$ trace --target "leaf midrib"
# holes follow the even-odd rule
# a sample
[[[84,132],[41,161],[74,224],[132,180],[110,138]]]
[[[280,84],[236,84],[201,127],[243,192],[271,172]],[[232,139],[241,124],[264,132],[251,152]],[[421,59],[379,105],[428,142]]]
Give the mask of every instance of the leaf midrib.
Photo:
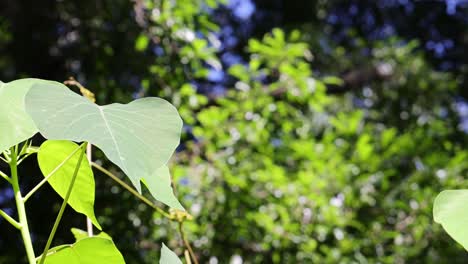
[[[101,114],[102,118],[111,138],[111,139],[115,146],[118,156],[118,157],[121,162],[123,168],[122,169],[126,172],[124,173],[128,173],[125,163],[122,159],[123,158],[121,154],[120,150],[115,137],[105,116],[105,114],[102,108],[103,107],[97,106],[98,109],[100,114]]]

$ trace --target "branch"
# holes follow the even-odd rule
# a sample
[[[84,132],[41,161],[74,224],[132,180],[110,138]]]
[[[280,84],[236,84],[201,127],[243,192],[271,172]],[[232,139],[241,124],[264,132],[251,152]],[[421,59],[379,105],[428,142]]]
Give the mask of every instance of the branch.
[[[12,225],[16,228],[19,229],[21,229],[22,225],[7,214],[7,213],[0,209],[0,216],[1,216],[5,219]]]
[[[84,97],[88,99],[92,102],[94,103],[96,102],[95,95],[94,93],[93,93],[82,85],[72,77],[69,77],[69,80],[65,81],[64,82],[65,85],[74,86],[78,87],[80,91],[80,92]]]
[[[181,236],[183,242],[185,246],[188,250],[193,260],[194,264],[199,264],[195,254],[188,240],[187,239],[183,230],[183,222],[179,222],[179,232]]]
[[[11,183],[11,181],[10,177],[1,171],[0,172],[0,176],[10,183]]]
[[[368,67],[364,67],[353,70],[346,73],[341,76],[343,83],[342,85],[327,85],[327,93],[332,94],[343,93],[361,87],[367,83],[376,80],[380,81],[384,81],[390,78],[395,74],[395,70],[393,66],[389,63],[384,62],[380,62],[376,64]]]
[[[0,160],[4,161],[5,163],[9,163],[4,157],[0,156]]]

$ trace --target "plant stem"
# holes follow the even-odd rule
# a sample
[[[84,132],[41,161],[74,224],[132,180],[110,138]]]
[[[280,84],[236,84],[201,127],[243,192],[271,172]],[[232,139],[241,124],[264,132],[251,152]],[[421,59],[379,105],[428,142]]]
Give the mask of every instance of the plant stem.
[[[186,262],[186,264],[191,264],[190,252],[189,254],[188,250],[184,250],[184,255]]]
[[[19,223],[11,217],[5,212],[2,210],[0,210],[0,216],[1,216],[5,219],[12,225],[16,228],[19,229],[21,229],[21,224]]]
[[[80,146],[79,146],[70,154],[52,171],[38,184],[23,198],[24,202],[26,202],[40,187],[48,181],[50,177],[54,175],[67,161],[71,159],[76,152],[82,147]]]
[[[193,260],[194,264],[199,264],[195,254],[188,240],[187,239],[183,230],[183,222],[179,222],[179,232],[181,236],[183,242],[185,246],[188,250]]]
[[[155,205],[149,200],[147,198],[140,194],[130,186],[123,181],[111,172],[99,165],[94,162],[89,162],[92,166],[113,179],[115,181],[146,204],[154,209],[170,220],[174,221],[178,221],[179,227],[179,232],[184,244],[188,251],[192,259],[194,264],[199,264],[195,254],[189,242],[185,236],[183,229],[183,220],[180,220]],[[191,264],[190,257],[187,261],[188,264]],[[186,259],[188,254],[185,254]]]
[[[4,173],[0,171],[0,176],[10,183],[11,183],[11,181],[10,177],[9,177]]]
[[[37,153],[39,151],[39,147],[35,146],[29,146],[26,150],[27,153],[32,153],[30,154]]]
[[[0,158],[7,163],[8,164],[9,164],[11,160],[10,160],[11,158],[9,156],[10,149],[6,150],[2,152],[3,157]]]
[[[46,258],[46,256],[51,244],[62,217],[68,202],[68,200],[72,192],[73,186],[77,176],[86,148],[87,143],[85,142],[80,146],[82,149],[76,166],[69,186],[63,202],[60,209],[53,227],[45,247],[41,258],[39,264],[43,264]]]
[[[22,157],[19,161],[18,159],[18,165],[22,163],[25,159],[34,154],[35,153],[29,153],[27,154],[26,154],[23,156]]]
[[[1,156],[0,155],[0,160],[1,160],[8,164],[9,163],[6,159]]]
[[[99,165],[94,162],[89,163],[97,169],[103,173],[111,178],[118,183],[124,188],[134,195],[146,204],[160,213],[165,217],[171,220],[173,220],[173,219],[170,214],[166,212],[162,209],[158,207],[144,196],[140,194],[130,186],[123,181],[111,172]]]
[[[29,263],[32,264],[36,263],[35,260],[35,255],[30,235],[27,219],[24,203],[19,186],[19,182],[17,170],[17,155],[16,148],[12,147],[10,150],[10,163],[9,163],[11,171],[11,182],[14,193],[18,214],[20,229],[27,256]]]
[[[87,229],[88,236],[91,237],[93,236],[93,224],[90,218],[88,217],[86,217]],[[93,162],[92,161],[92,144],[88,143],[86,150],[87,158],[89,163]]]

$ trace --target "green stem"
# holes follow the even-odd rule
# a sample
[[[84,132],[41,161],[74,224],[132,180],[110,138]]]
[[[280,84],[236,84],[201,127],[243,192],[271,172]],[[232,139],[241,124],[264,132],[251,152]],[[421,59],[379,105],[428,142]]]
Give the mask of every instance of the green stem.
[[[30,154],[37,153],[39,151],[39,147],[33,146],[29,146],[26,151],[28,153],[32,153]]]
[[[93,224],[90,218],[88,217],[86,217],[87,231],[89,237],[92,237],[94,235],[93,232]],[[88,143],[86,150],[87,158],[89,163],[93,162],[92,161],[92,144],[90,144]]]
[[[27,151],[28,147],[32,144],[31,143],[29,139],[25,141],[22,146],[21,151],[16,155],[19,157],[20,157],[27,153]],[[19,165],[19,162],[18,163]]]
[[[12,225],[16,228],[19,229],[21,229],[21,224],[19,223],[11,217],[5,212],[2,210],[0,210],[0,216],[1,216],[5,219]]]
[[[103,173],[111,178],[118,183],[124,188],[134,195],[139,199],[149,206],[157,211],[167,218],[173,221],[173,217],[162,209],[158,207],[144,196],[140,194],[130,186],[123,181],[111,172],[99,165],[94,162],[89,163],[97,169]]]
[[[9,163],[6,159],[1,156],[0,155],[0,160],[1,160],[8,164]]]
[[[29,142],[27,145],[23,146],[22,150],[21,151],[21,155],[18,155],[23,157],[18,161],[18,165],[27,158],[32,155],[38,153],[39,149],[38,147],[31,146]]]
[[[10,153],[10,150],[6,150],[2,152],[3,158],[2,156],[2,160],[6,162],[8,165],[10,162],[11,161],[9,155],[10,157],[9,151]]]
[[[11,183],[11,181],[10,177],[9,177],[4,173],[0,171],[0,176],[10,183]]]
[[[25,159],[34,154],[35,153],[28,153],[30,154],[26,154],[23,156],[22,157],[19,161],[18,159],[18,165],[22,163]]]
[[[81,164],[86,148],[87,142],[86,142],[81,145],[82,150],[81,152],[76,166],[69,186],[63,202],[60,209],[53,227],[45,247],[41,258],[39,264],[43,264],[46,258],[47,253],[50,247],[62,217],[68,202],[68,200],[72,192],[73,186]]]
[[[28,260],[30,264],[35,264],[35,255],[30,235],[27,219],[25,208],[24,204],[19,185],[19,182],[17,170],[17,155],[16,148],[12,147],[10,150],[10,163],[9,163],[11,171],[11,182],[14,193],[18,214],[20,229]]]

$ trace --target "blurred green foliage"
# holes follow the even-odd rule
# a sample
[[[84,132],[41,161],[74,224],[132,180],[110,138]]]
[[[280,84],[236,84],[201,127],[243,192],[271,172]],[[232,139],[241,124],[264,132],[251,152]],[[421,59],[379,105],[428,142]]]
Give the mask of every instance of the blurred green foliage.
[[[343,96],[326,95],[326,84],[342,84],[338,78],[312,78],[309,61],[312,55],[296,30],[287,37],[283,31],[275,29],[261,40],[249,41],[250,64],[232,66],[229,72],[239,80],[226,96],[197,111],[193,132],[199,142],[190,142],[188,150],[179,154],[174,169],[176,179],[188,181],[185,185],[177,185],[182,197],[192,197],[191,210],[197,220],[191,227],[196,246],[206,260],[216,257],[220,263],[226,263],[234,255],[240,255],[246,263],[462,263],[466,255],[432,220],[432,201],[441,189],[463,186],[468,167],[467,162],[466,137],[457,127],[458,121],[453,109],[453,92],[457,82],[450,74],[433,71],[416,48],[416,42],[405,45],[395,40],[375,44],[371,52],[373,57],[357,60],[343,57],[338,46],[334,59],[329,61],[330,70],[358,61],[370,65],[386,64],[379,67],[390,67],[392,72],[386,79],[372,81]],[[356,107],[356,100],[362,101],[363,107]]]
[[[142,81],[143,93],[151,93],[150,87],[159,87],[165,96],[173,96],[175,87],[180,87],[189,80],[206,77],[207,73],[206,64],[217,68],[222,67],[215,53],[216,49],[210,46],[206,37],[201,37],[200,32],[204,36],[211,34],[210,32],[218,30],[218,26],[211,21],[209,15],[205,12],[207,7],[214,8],[221,2],[211,0],[185,1],[160,1],[142,1],[135,5],[137,21],[142,28],[142,32],[137,39],[135,45],[136,50],[143,52],[148,49],[154,49],[157,54],[148,69],[150,75]],[[152,47],[147,46],[151,39]]]
[[[248,263],[466,263],[466,254],[432,219],[432,201],[442,189],[466,188],[468,136],[459,129],[459,117],[455,111],[454,98],[459,91],[459,76],[435,71],[427,61],[417,42],[406,43],[397,38],[380,41],[372,41],[356,37],[354,43],[347,46],[335,46],[318,20],[314,25],[298,25],[299,30],[273,29],[269,34],[249,41],[246,50],[247,64],[232,65],[227,72],[236,80],[225,96],[215,98],[198,93],[195,82],[206,78],[208,68],[221,68],[211,34],[219,28],[210,18],[209,8],[220,3],[212,0],[110,1],[100,0],[88,2],[58,1],[52,6],[24,8],[26,4],[10,0],[10,6],[18,6],[33,20],[43,22],[44,28],[59,22],[74,34],[49,38],[26,34],[29,27],[22,17],[7,12],[0,20],[0,76],[5,81],[26,75],[59,80],[73,74],[96,94],[99,103],[114,101],[129,101],[136,86],[125,81],[135,76],[138,88],[134,96],[158,95],[169,99],[178,109],[186,125],[184,145],[176,156],[171,169],[179,198],[196,220],[186,224],[189,238],[202,262],[226,263],[236,255]],[[172,229],[176,228],[97,173],[97,180],[96,214],[104,230],[112,236],[128,263],[152,263],[157,257],[162,241],[181,255],[180,239]],[[31,207],[38,209],[30,217],[43,220],[33,228],[39,241],[45,242],[49,221],[55,216],[53,206],[41,207],[31,200]],[[21,254],[12,250],[15,246],[0,243],[0,263],[15,263]],[[331,1],[318,1],[317,17],[322,20]],[[37,43],[36,50],[26,49],[26,43]],[[84,225],[83,219],[78,219],[69,226]],[[51,9],[61,16],[45,16]],[[35,57],[34,53],[51,53],[43,57]],[[63,63],[57,70],[48,64]],[[1,240],[14,236],[3,232]],[[117,196],[126,202],[114,204]],[[44,192],[44,196],[53,197],[53,192]],[[68,234],[69,227],[63,226],[64,233]],[[95,159],[103,156],[96,151]]]

